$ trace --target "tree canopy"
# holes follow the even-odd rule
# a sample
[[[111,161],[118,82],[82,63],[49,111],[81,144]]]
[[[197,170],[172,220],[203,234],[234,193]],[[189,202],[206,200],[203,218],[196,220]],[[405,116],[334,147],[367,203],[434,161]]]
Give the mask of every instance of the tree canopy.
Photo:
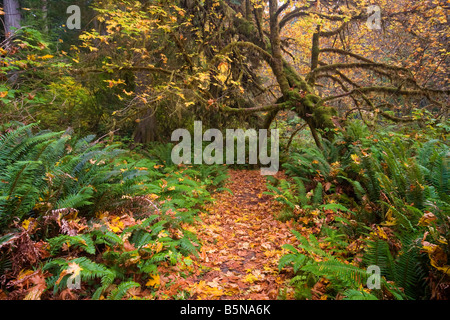
[[[5,0],[0,1],[0,252],[0,299],[321,299],[447,299],[450,295],[450,249],[449,120],[448,1],[436,0],[239,0]],[[199,140],[186,139],[185,163],[174,160],[173,135],[200,136]],[[279,171],[272,176],[260,175],[269,154],[265,141]],[[197,155],[207,153],[218,162],[198,164]]]

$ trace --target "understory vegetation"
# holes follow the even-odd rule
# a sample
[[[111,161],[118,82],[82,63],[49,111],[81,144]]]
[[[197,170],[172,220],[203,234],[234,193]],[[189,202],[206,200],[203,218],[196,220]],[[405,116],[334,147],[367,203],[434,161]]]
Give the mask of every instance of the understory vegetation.
[[[449,104],[448,1],[376,0],[327,0],[89,0],[0,0],[0,243],[0,300],[249,299],[350,300],[447,300],[450,296],[450,185]],[[225,146],[228,129],[279,136],[279,153],[247,135],[244,158],[248,162],[250,150],[259,151],[258,163],[198,164],[195,154],[182,154],[192,162],[177,165],[172,156],[177,128],[201,137],[208,160],[219,158],[217,146]],[[279,159],[281,169],[276,174],[262,177],[259,170],[268,166],[261,159],[263,149]],[[191,139],[187,144],[198,155],[200,145]],[[202,121],[202,133],[196,128],[195,121]],[[237,160],[237,142],[232,149]]]
[[[197,254],[199,244],[195,234],[186,230],[184,226],[193,222],[199,209],[211,199],[210,191],[220,190],[220,186],[227,176],[223,166],[178,167],[160,157],[146,157],[120,149],[121,144],[99,140],[92,136],[78,138],[71,132],[53,132],[37,129],[35,124],[25,125],[13,125],[1,128],[0,151],[1,156],[0,215],[2,235],[0,239],[2,284],[6,288],[10,298],[20,299],[59,298],[75,298],[67,283],[71,276],[80,275],[82,294],[76,298],[111,299],[121,299],[131,288],[147,288],[146,295],[151,297],[151,288],[159,284],[157,266],[162,263],[178,264],[185,257]],[[170,153],[170,145],[155,146],[159,156]],[[134,290],[135,296],[144,295]]]
[[[448,143],[445,138],[448,133],[448,124],[428,128],[426,133],[419,127],[377,127],[370,129],[360,121],[353,121],[331,142],[326,142],[322,151],[308,145],[307,141],[300,139],[287,162],[283,166],[290,178],[279,180],[270,178],[269,193],[286,206],[278,218],[284,220],[294,219],[299,225],[293,232],[301,243],[297,248],[291,245],[284,247],[291,252],[280,260],[279,269],[291,265],[296,275],[291,281],[295,285],[298,298],[311,298],[311,291],[320,280],[326,285],[326,293],[334,298],[359,299],[419,299],[442,298],[448,295],[446,280],[450,274],[448,259],[449,249],[450,175],[449,168],[450,156]],[[382,277],[379,289],[368,290],[367,284],[372,271],[367,272],[369,265],[378,267]]]

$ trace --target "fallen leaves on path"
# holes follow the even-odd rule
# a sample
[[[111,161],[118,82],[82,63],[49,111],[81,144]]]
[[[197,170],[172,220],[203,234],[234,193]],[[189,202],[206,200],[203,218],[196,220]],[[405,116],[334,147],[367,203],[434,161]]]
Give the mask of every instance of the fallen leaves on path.
[[[167,284],[162,288],[158,294],[160,298],[165,298],[175,295],[182,290],[188,291],[191,299],[249,299],[254,300],[277,299],[282,289],[287,287],[287,298],[291,297],[292,291],[287,285],[289,278],[285,273],[278,273],[278,262],[280,257],[286,253],[282,246],[287,243],[296,244],[296,239],[290,231],[292,227],[289,222],[284,223],[274,219],[281,206],[271,196],[263,194],[266,189],[266,179],[258,171],[240,170],[229,172],[230,178],[227,186],[234,194],[226,191],[215,195],[215,202],[207,206],[205,212],[200,214],[200,221],[193,226],[186,226],[189,230],[196,233],[202,244],[199,258],[194,260],[190,275],[184,278],[167,269],[161,280]]]

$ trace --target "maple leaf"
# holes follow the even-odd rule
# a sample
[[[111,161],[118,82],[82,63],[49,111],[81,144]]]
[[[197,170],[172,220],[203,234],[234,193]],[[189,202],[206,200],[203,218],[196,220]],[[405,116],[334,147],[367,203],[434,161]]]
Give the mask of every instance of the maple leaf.
[[[246,275],[243,281],[247,283],[252,283],[259,280],[256,276],[251,273]]]
[[[50,59],[54,57],[53,55],[47,54],[48,55],[44,55],[39,58],[42,60],[46,60]]]
[[[160,285],[161,283],[161,279],[159,274],[155,274],[157,275],[150,275],[150,279],[147,281],[146,286],[149,287],[156,287]]]
[[[418,223],[419,226],[426,226],[430,225],[433,221],[437,220],[437,217],[432,213],[428,211],[424,213],[424,214],[420,219]]]
[[[359,165],[361,163],[361,159],[357,156],[359,155],[353,154],[351,154],[351,158],[355,163]]]
[[[121,232],[124,228],[125,227],[123,222],[122,222],[120,217],[115,217],[110,221],[112,222],[107,223],[109,228],[111,231],[116,233]]]

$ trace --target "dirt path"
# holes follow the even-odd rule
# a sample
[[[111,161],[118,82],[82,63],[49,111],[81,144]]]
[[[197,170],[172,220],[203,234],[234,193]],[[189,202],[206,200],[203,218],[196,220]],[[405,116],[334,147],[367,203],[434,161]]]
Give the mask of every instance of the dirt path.
[[[289,224],[278,221],[274,218],[280,207],[278,203],[273,200],[271,196],[262,194],[266,190],[266,179],[257,171],[237,170],[230,172],[230,178],[227,187],[234,193],[224,192],[215,195],[216,202],[207,207],[205,212],[200,215],[201,222],[196,223],[192,231],[196,232],[203,246],[201,250],[199,262],[195,263],[196,272],[185,279],[170,279],[174,275],[166,277],[163,281],[176,283],[171,289],[171,293],[178,289],[187,290],[190,294],[190,299],[276,299],[287,282],[286,275],[278,273],[278,260],[285,253],[281,247],[286,243],[295,243],[295,238],[290,231]],[[287,298],[292,294],[288,291]]]

